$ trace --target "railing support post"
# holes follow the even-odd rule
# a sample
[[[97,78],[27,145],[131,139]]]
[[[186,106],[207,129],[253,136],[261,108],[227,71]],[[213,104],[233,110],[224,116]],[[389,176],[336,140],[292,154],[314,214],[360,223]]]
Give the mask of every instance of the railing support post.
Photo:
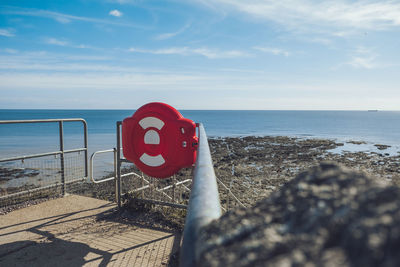
[[[88,132],[86,120],[85,122],[83,119],[82,124],[83,122],[84,132],[84,147],[85,149],[84,154],[85,160],[84,164],[85,166],[85,177],[88,177],[89,170],[88,165]]]
[[[64,197],[66,193],[66,189],[65,172],[65,167],[64,148],[64,140],[63,135],[64,137],[63,128],[63,121],[59,121],[59,130],[60,146],[61,155],[60,153],[61,172],[61,176],[62,190],[62,194]]]
[[[117,121],[117,146],[117,167],[116,169],[117,173],[115,182],[116,184],[116,199],[118,204],[118,208],[121,208],[121,127],[122,123],[121,121]]]

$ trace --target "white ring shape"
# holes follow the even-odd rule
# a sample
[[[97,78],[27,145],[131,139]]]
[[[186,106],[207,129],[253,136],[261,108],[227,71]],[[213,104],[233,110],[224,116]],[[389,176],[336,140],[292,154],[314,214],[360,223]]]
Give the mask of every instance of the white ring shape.
[[[151,156],[145,153],[139,159],[145,164],[152,167],[157,167],[162,165],[166,162],[165,161],[161,154],[160,154],[156,156]]]
[[[139,121],[139,125],[144,129],[151,127],[157,128],[159,131],[164,126],[164,122],[161,120],[155,117],[145,117]]]

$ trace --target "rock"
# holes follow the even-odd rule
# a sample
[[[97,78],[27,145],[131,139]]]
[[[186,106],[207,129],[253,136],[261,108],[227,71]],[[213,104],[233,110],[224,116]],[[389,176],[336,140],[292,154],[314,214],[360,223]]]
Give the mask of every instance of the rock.
[[[333,163],[323,163],[300,174],[266,199],[259,201],[250,209],[241,208],[230,211],[203,229],[200,234],[199,266],[366,266],[400,266],[400,255],[398,251],[400,244],[400,188],[393,186],[382,186],[366,175],[343,168]]]
[[[36,169],[28,168],[0,168],[0,180],[5,180],[5,181],[17,178],[26,177],[32,177],[36,176],[40,174],[40,171]]]
[[[378,148],[377,149],[381,150],[385,150],[390,147],[392,147],[388,145],[378,144],[373,145]]]
[[[363,141],[359,141],[349,140],[351,141],[348,141],[345,143],[358,145],[364,144],[367,144],[367,142]]]

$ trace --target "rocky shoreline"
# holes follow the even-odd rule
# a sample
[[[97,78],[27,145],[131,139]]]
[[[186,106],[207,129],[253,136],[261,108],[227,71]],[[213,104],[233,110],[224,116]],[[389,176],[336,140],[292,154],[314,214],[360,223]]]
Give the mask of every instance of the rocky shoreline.
[[[214,165],[214,169],[217,177],[245,206],[249,206],[266,197],[292,179],[299,173],[324,161],[333,161],[352,169],[364,172],[368,175],[374,177],[379,183],[400,185],[400,151],[396,156],[385,152],[389,146],[376,144],[377,152],[356,152],[346,151],[339,153],[331,152],[338,148],[345,147],[346,144],[327,139],[309,139],[279,136],[271,136],[259,137],[250,136],[246,137],[210,138],[209,143]],[[80,187],[77,193],[102,199],[114,200],[114,186],[113,182],[109,182],[97,185],[88,183]],[[231,208],[239,205],[232,198],[228,199],[228,191],[220,186],[221,205],[225,208]],[[0,180],[4,181],[22,176],[23,170],[9,170],[2,168]],[[191,175],[191,169],[184,169],[177,175],[183,178]],[[19,207],[19,204],[12,207],[2,208],[0,215]],[[37,171],[33,172],[28,168],[25,175],[31,178],[37,175]],[[350,141],[347,143],[357,146],[362,146],[366,142],[358,141]],[[26,206],[26,203],[20,205]]]
[[[238,198],[248,206],[263,198],[267,197],[301,172],[324,161],[336,162],[351,169],[363,172],[372,177],[379,183],[400,185],[400,151],[396,156],[385,152],[383,145],[378,145],[382,152],[359,152],[345,151],[338,153],[332,152],[346,144],[326,139],[307,139],[287,137],[268,137],[221,138],[209,140],[216,176],[225,183]],[[362,141],[349,141],[350,144],[363,145]]]

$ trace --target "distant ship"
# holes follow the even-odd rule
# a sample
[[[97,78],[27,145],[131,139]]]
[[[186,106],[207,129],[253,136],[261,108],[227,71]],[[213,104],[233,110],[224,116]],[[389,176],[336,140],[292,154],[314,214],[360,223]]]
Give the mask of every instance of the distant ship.
[[[378,112],[378,110],[368,110],[368,112]]]

